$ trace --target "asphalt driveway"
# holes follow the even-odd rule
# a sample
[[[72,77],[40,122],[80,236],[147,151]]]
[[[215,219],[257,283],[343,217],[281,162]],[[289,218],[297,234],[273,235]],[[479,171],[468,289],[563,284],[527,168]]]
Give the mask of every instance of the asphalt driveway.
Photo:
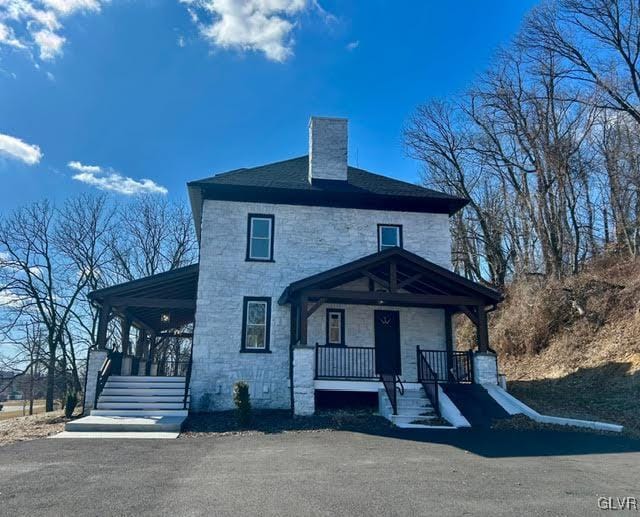
[[[253,515],[510,515],[598,515],[597,497],[634,496],[640,500],[640,440],[583,433],[544,431],[400,431],[381,435],[342,431],[267,434],[263,435],[197,436],[172,440],[64,440],[46,439],[0,447],[0,515]]]

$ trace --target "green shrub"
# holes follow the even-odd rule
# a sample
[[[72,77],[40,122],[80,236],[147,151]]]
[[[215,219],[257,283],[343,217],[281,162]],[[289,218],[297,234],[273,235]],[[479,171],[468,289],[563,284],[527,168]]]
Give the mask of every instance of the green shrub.
[[[233,393],[233,401],[237,408],[238,421],[241,426],[248,426],[251,420],[251,404],[250,400],[249,387],[247,383],[243,381],[239,381],[234,384]]]
[[[64,401],[64,412],[66,418],[71,418],[76,407],[78,403],[78,399],[76,391],[68,391],[65,396]]]

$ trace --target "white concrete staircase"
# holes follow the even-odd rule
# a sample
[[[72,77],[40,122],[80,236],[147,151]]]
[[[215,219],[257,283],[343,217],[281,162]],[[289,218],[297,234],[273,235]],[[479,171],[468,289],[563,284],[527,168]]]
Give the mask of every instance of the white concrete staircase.
[[[91,433],[117,433],[119,437],[124,433],[179,433],[188,412],[184,407],[185,377],[119,376],[110,376],[98,400],[97,408],[92,410],[90,415],[67,423],[64,428],[72,437],[74,433],[86,434]],[[189,404],[189,395],[187,401],[187,409]]]
[[[397,392],[397,414],[393,415],[391,404],[385,390],[381,389],[379,393],[380,406],[379,413],[397,426],[403,428],[426,428],[430,426],[430,421],[435,421],[437,416],[421,385],[415,383],[409,384],[405,384],[404,394]]]

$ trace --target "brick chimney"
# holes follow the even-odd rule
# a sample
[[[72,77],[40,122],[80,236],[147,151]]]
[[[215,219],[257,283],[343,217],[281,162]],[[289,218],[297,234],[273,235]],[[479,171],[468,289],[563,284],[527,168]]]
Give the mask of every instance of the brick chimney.
[[[316,179],[347,181],[347,154],[348,132],[347,128],[348,120],[344,118],[311,117],[309,124],[309,183]]]

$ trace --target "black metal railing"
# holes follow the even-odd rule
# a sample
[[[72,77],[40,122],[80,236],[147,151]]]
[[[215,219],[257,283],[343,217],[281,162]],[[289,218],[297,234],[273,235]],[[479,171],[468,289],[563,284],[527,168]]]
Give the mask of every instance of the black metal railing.
[[[394,374],[385,373],[381,373],[379,376],[380,381],[382,382],[390,402],[392,409],[392,414],[397,416],[397,391],[402,395],[404,394],[404,386],[398,375]]]
[[[316,346],[316,379],[337,379],[360,380],[370,380],[378,378],[375,367],[375,348],[371,347],[358,347],[332,346]]]
[[[191,347],[187,369],[185,375],[185,385],[183,401],[183,405],[184,409],[188,409],[189,389],[192,367],[192,349]]]
[[[426,395],[429,399],[436,414],[440,417],[439,402],[439,396],[438,377],[437,373],[433,370],[425,356],[418,346],[417,348],[417,374],[418,380],[422,385]]]
[[[454,351],[450,353],[444,350],[420,350],[418,346],[419,351],[437,376],[437,380],[442,383],[473,383],[472,357],[472,351]]]
[[[108,378],[112,375],[119,375],[121,370],[122,362],[122,353],[109,350],[107,350],[107,356],[98,374],[94,402],[94,408],[97,409],[98,400],[107,382]]]

